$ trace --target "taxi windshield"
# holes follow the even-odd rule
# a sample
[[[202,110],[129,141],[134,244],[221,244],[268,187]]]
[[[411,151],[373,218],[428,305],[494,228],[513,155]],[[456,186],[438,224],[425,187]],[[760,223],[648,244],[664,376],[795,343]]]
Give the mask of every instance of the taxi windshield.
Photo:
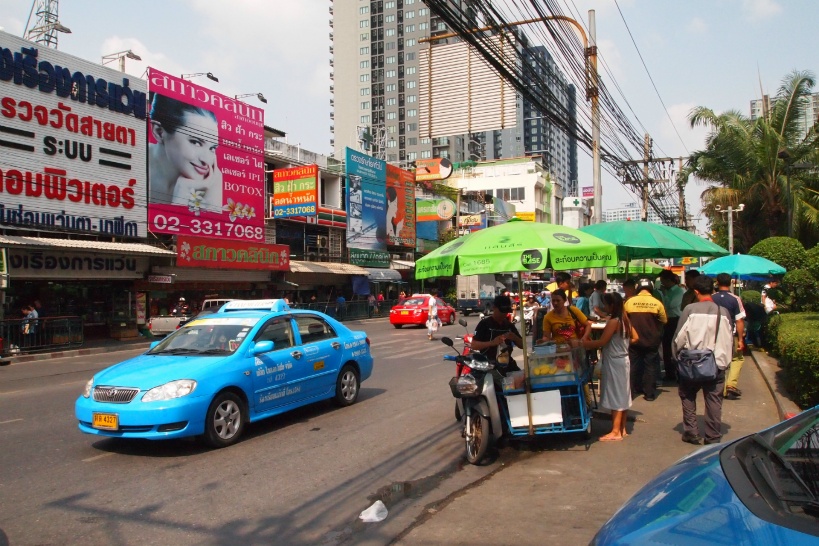
[[[259,319],[253,318],[209,318],[207,319],[195,320],[185,325],[148,352],[152,355],[205,355],[222,356],[234,353],[245,339]]]

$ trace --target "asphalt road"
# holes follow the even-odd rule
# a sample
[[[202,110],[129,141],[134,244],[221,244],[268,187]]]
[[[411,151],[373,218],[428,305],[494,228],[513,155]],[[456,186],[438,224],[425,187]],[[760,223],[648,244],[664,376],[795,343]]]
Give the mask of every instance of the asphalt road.
[[[631,495],[662,469],[696,448],[680,441],[680,405],[674,388],[663,388],[657,402],[636,401],[630,413],[630,438],[616,446],[586,441],[575,435],[555,435],[502,448],[487,466],[466,465],[448,384],[453,365],[441,359],[448,349],[438,341],[427,341],[425,329],[393,329],[384,319],[347,324],[368,331],[376,363],[373,376],[363,384],[358,403],[344,410],[323,402],[248,427],[244,441],[224,450],[208,450],[195,441],[141,442],[96,438],[77,431],[72,405],[93,372],[139,352],[125,352],[23,363],[0,368],[0,545],[96,545],[375,544],[586,544],[600,526]],[[776,422],[776,412],[759,374],[751,367],[743,373],[744,400],[727,403],[723,413],[725,440],[734,439]],[[390,508],[387,520],[377,524],[362,524],[357,516],[379,498]],[[612,423],[599,417],[593,420],[593,437],[604,434]],[[458,336],[465,330],[456,324],[439,330],[439,335]]]
[[[376,364],[373,376],[363,384],[358,404],[342,410],[324,402],[250,426],[243,442],[224,450],[208,450],[195,441],[139,442],[92,437],[77,431],[72,404],[94,371],[139,353],[134,351],[26,363],[0,368],[0,491],[0,545],[55,544],[353,544],[362,528],[357,515],[379,497],[394,506],[404,497],[439,489],[443,482],[466,484],[492,471],[492,467],[462,469],[462,445],[453,414],[454,405],[447,384],[453,366],[440,359],[447,348],[438,341],[428,342],[425,329],[394,329],[384,320],[362,323],[371,339]],[[445,327],[440,333],[454,336],[464,332],[459,325]]]

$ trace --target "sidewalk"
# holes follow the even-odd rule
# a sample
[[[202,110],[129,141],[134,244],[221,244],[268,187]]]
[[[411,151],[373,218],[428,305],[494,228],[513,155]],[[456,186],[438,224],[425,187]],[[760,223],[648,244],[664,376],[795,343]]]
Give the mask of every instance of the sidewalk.
[[[111,352],[142,349],[147,350],[151,342],[161,340],[161,337],[150,338],[140,337],[131,340],[101,339],[95,339],[85,340],[81,347],[61,350],[37,352],[36,353],[16,355],[8,358],[7,364],[14,364],[59,358],[81,356]]]
[[[549,544],[586,544],[619,507],[659,472],[698,448],[682,441],[681,408],[676,386],[664,386],[654,403],[636,398],[629,413],[628,438],[621,442],[601,443],[596,439],[610,430],[611,422],[605,412],[595,412],[591,442],[568,435],[545,437],[528,445],[513,445],[502,449],[486,478],[467,485],[458,484],[458,475],[471,472],[467,466],[424,499],[423,505],[409,499],[392,507],[386,520],[378,524],[369,524],[359,543],[370,545],[390,543],[405,546],[446,544],[513,544],[517,546]],[[754,352],[745,362],[740,379],[743,396],[737,400],[725,400],[723,406],[723,442],[728,442],[778,423],[783,414],[794,410],[795,406],[776,380],[777,363],[765,354]],[[698,411],[702,428],[703,401],[699,396]],[[458,435],[453,434],[451,441],[462,442]]]

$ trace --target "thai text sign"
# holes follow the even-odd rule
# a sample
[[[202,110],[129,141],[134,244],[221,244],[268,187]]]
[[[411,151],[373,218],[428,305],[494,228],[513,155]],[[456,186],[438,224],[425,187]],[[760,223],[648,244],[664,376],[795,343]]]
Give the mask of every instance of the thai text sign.
[[[177,255],[176,266],[181,267],[194,267],[227,269],[289,271],[289,246],[207,238],[184,235],[180,235],[177,240]]]
[[[350,254],[350,263],[356,265],[368,267],[389,267],[390,261],[390,252],[374,250],[365,250],[352,248],[349,250]]]
[[[585,198],[593,198],[594,196],[594,187],[592,186],[586,186],[582,187],[582,197]]]
[[[146,191],[145,146],[146,86],[143,80],[7,34],[0,31],[0,185],[0,224],[18,225],[45,230],[67,230],[91,234],[136,237],[146,237],[144,202]]]
[[[273,206],[271,215],[275,218],[288,218],[296,216],[315,216],[317,207],[318,177],[318,165],[309,165],[308,166],[283,169],[276,169],[273,173]]]
[[[440,200],[416,200],[416,218],[418,222],[448,220],[452,218],[455,212],[455,203],[448,199]]]
[[[387,240],[389,245],[401,246],[415,248],[415,181],[413,173],[391,165],[387,165],[386,176],[386,185],[387,211],[386,218]]]
[[[386,250],[387,240],[386,217],[386,162],[346,148],[347,196],[348,212],[347,243],[349,248]]]
[[[149,257],[120,254],[104,254],[67,252],[44,250],[9,249],[9,273],[12,278],[61,279],[139,279],[144,278],[149,262]]]
[[[265,198],[264,172],[264,110],[149,67],[150,115],[148,155],[148,216],[150,232],[178,235],[200,235],[239,240],[264,241]]]

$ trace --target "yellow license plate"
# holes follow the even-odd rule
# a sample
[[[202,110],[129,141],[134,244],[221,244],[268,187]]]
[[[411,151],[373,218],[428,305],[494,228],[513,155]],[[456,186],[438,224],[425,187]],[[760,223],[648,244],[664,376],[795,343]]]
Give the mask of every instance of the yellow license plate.
[[[108,430],[118,430],[118,414],[97,413],[93,413],[93,419],[92,424],[93,428]]]
[[[409,313],[409,311],[401,311],[401,313],[399,314],[404,315],[408,315]]]

